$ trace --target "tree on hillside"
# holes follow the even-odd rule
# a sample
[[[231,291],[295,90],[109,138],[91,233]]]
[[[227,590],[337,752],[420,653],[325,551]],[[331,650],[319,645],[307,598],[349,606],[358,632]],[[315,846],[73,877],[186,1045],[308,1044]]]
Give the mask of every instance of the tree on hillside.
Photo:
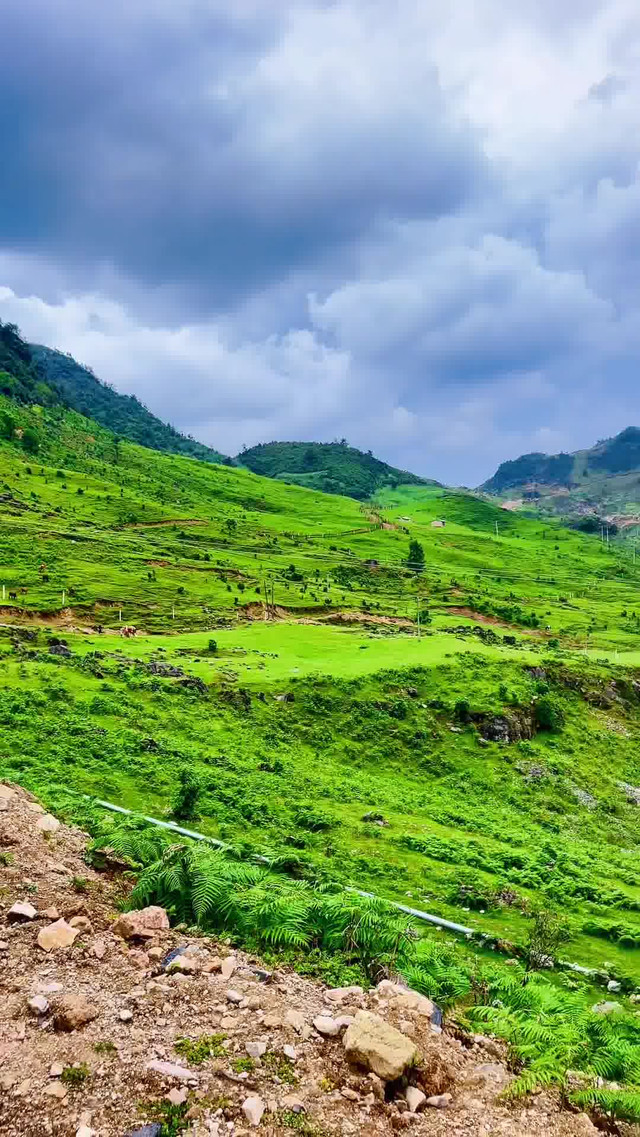
[[[423,546],[416,540],[411,540],[409,547],[409,552],[406,564],[410,570],[417,574],[422,573],[425,567],[425,555]]]
[[[34,454],[38,452],[40,447],[40,439],[38,434],[32,427],[26,427],[22,435],[22,445],[25,451],[29,453]]]

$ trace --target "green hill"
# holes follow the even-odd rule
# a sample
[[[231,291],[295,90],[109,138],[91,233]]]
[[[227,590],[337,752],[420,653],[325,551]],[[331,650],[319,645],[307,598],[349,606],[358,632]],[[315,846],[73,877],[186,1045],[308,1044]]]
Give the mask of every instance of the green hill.
[[[0,398],[0,491],[0,780],[18,781],[66,817],[88,826],[139,866],[159,848],[142,831],[109,829],[99,808],[78,795],[87,794],[160,818],[171,816],[233,847],[236,858],[267,857],[298,898],[333,897],[348,885],[473,927],[481,940],[454,942],[420,928],[412,938],[418,960],[409,980],[444,1003],[463,1001],[462,1011],[497,973],[521,999],[523,972],[501,964],[501,952],[522,957],[540,910],[561,912],[567,925],[562,957],[618,978],[622,1029],[639,1031],[625,995],[640,984],[640,905],[638,803],[640,799],[640,566],[619,550],[546,519],[505,512],[493,501],[425,484],[386,486],[368,506],[251,472],[140,447],[64,406]],[[369,980],[389,946],[322,950],[278,900],[271,907],[250,888],[206,917],[216,930],[257,950],[237,907],[250,892],[269,924],[265,940],[275,962],[283,944],[290,944],[285,960],[338,984]],[[582,977],[555,974],[547,998],[576,998],[587,1008],[606,996]],[[580,1058],[558,1029],[554,1060],[575,1070]],[[148,898],[170,904],[168,865]],[[408,568],[410,541],[424,549],[424,572]],[[282,921],[296,933],[285,940]]]
[[[57,392],[65,405],[98,422],[120,436],[153,449],[188,455],[204,461],[219,463],[230,461],[219,452],[180,433],[157,418],[135,396],[118,394],[112,387],[98,379],[90,369],[77,363],[70,355],[39,345],[30,345],[32,363],[39,376]]]
[[[363,501],[373,497],[378,490],[403,484],[426,485],[438,485],[438,483],[395,468],[375,458],[371,452],[365,453],[342,442],[328,443],[304,442],[274,442],[258,445],[240,453],[235,461],[258,474],[329,493],[345,495]]]
[[[525,507],[575,520],[597,531],[601,523],[616,524],[621,535],[635,537],[640,530],[640,428],[629,427],[613,438],[600,441],[590,449],[552,455],[533,453],[502,463],[494,475],[479,488],[486,493],[509,498]]]

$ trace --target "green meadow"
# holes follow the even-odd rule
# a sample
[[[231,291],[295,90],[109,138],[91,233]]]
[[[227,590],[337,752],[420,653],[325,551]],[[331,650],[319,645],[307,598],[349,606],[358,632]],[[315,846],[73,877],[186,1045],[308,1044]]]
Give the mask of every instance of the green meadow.
[[[425,486],[392,487],[366,504],[115,440],[107,431],[71,411],[10,407],[41,438],[37,454],[27,454],[15,441],[0,442],[2,631],[1,770],[70,810],[69,791],[92,794],[159,817],[169,816],[185,768],[198,779],[197,825],[236,847],[283,860],[304,877],[358,887],[441,914],[518,944],[526,936],[531,905],[543,901],[566,912],[572,929],[566,954],[581,963],[640,978],[640,893],[637,810],[627,786],[640,784],[640,702],[634,669],[640,664],[639,575],[623,552],[546,520],[507,512],[464,492]],[[425,571],[414,574],[406,564],[411,539],[424,547]],[[128,624],[137,629],[130,640],[119,633]],[[496,720],[508,738],[494,738]]]

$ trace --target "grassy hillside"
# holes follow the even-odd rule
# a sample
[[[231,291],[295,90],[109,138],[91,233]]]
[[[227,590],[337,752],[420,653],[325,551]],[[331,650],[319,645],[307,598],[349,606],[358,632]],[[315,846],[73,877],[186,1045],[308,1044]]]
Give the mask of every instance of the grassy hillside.
[[[344,441],[331,443],[299,442],[272,442],[244,450],[237,458],[237,462],[258,474],[328,493],[346,495],[361,501],[371,498],[378,490],[403,484],[438,484],[390,466],[374,457],[370,451],[366,453],[349,446]]]
[[[600,441],[592,448],[569,454],[548,455],[535,453],[502,463],[494,475],[480,487],[486,493],[506,497],[523,508],[572,519],[583,518],[592,519],[594,531],[598,531],[600,522],[617,524],[620,537],[636,538],[640,529],[640,428],[630,427],[613,438]]]
[[[623,993],[640,984],[640,828],[640,608],[637,603],[640,566],[592,537],[502,509],[473,495],[420,485],[387,488],[369,504],[126,443],[72,410],[26,406],[0,399],[0,417],[12,416],[14,430],[0,442],[0,722],[0,777],[18,780],[68,816],[95,826],[96,812],[77,794],[86,793],[159,817],[173,816],[233,846],[239,856],[266,855],[281,872],[334,889],[350,885],[469,925],[509,954],[524,952],[540,906],[563,913],[569,938],[559,949],[563,957],[619,977]],[[446,1002],[470,993],[490,955],[481,943],[438,948],[436,933],[415,981]],[[360,956],[332,962],[308,952],[295,963],[338,980],[361,975]],[[424,548],[424,572],[407,568],[411,540]],[[559,991],[583,981],[556,975]],[[589,1006],[602,996],[587,987],[582,996]],[[123,624],[138,628],[131,640],[119,635]],[[156,868],[155,899],[166,900]]]
[[[69,355],[40,345],[31,345],[32,360],[39,376],[59,393],[63,402],[69,407],[96,421],[119,436],[153,449],[187,455],[205,461],[218,463],[230,461],[219,452],[180,433],[157,418],[134,396],[118,394],[113,388],[98,379],[90,369],[79,364]]]

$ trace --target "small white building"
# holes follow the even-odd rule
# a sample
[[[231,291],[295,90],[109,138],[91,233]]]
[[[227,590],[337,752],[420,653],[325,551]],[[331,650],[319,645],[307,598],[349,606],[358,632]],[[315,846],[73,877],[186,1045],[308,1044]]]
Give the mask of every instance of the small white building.
[[[431,528],[445,528],[446,524],[445,520],[440,519],[436,519],[431,522]]]

